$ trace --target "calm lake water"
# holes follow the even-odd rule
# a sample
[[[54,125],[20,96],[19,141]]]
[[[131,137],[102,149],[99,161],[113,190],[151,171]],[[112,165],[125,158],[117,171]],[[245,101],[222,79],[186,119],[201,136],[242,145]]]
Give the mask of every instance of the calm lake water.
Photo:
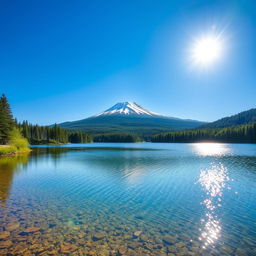
[[[35,147],[29,156],[0,157],[0,255],[171,255],[256,255],[256,145],[234,144],[166,144],[138,143],[130,144],[112,143],[68,145],[56,147]]]

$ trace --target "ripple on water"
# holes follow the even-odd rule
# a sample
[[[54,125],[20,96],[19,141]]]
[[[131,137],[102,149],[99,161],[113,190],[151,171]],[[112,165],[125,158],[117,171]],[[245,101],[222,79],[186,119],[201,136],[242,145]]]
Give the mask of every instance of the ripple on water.
[[[24,161],[16,160],[14,165],[7,160],[8,170],[0,162],[0,192],[2,205],[0,209],[0,255],[139,255],[255,255],[256,215],[255,208],[248,207],[254,205],[252,196],[256,195],[255,188],[246,186],[255,184],[256,177],[254,171],[255,158],[229,155],[234,146],[226,145],[231,151],[216,154],[216,149],[204,155],[191,152],[189,145],[176,145],[174,150],[132,150],[87,150],[70,151],[66,149],[59,152],[55,150],[54,154],[50,151],[35,155]]]

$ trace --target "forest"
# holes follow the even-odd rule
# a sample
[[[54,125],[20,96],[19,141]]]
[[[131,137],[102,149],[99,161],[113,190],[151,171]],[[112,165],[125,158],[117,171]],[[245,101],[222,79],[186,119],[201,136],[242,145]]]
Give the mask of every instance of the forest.
[[[181,131],[173,132],[162,133],[151,137],[151,142],[187,142],[189,143],[205,141],[223,142],[228,143],[256,143],[256,123],[247,124],[231,127],[223,128],[219,128],[197,129]]]
[[[30,124],[26,121],[19,123],[14,118],[7,97],[3,94],[0,98],[0,144],[1,145],[0,153],[13,153],[19,151],[26,151],[29,144],[53,144],[76,143],[85,143],[93,141],[90,135],[80,131],[69,131],[64,129],[57,125],[49,126],[44,126],[34,125]]]
[[[256,122],[256,108],[248,110],[247,110],[231,116],[222,118],[218,120],[201,126],[200,128],[221,128],[232,127],[241,125],[245,124],[254,123]]]
[[[54,144],[77,143],[100,142],[139,142],[144,139],[135,134],[123,133],[122,132],[91,135],[79,130],[68,130],[61,127],[56,124],[51,126],[42,126],[30,124],[26,121],[19,123],[14,119],[11,108],[5,95],[3,94],[0,98],[0,145],[7,145],[11,146],[9,148],[1,146],[0,152],[19,151],[28,149],[28,144]],[[256,122],[223,128],[214,128],[202,127],[197,129],[193,129],[180,131],[172,131],[158,134],[151,137],[151,139],[145,137],[144,140],[154,142],[186,142],[190,143],[194,142],[209,141],[231,143],[256,143]],[[245,113],[247,117],[254,121],[252,118],[255,110],[253,109]],[[238,120],[242,120],[240,115]]]
[[[20,124],[18,124],[23,136],[28,139],[29,143],[34,145],[41,144],[55,144],[76,143],[85,143],[92,142],[92,140],[91,136],[83,132],[79,131],[71,131],[64,129],[57,125],[56,124],[52,126],[42,126],[29,124],[26,120]]]
[[[110,133],[112,134],[107,134],[97,135],[93,137],[93,141],[96,142],[141,142],[142,140],[141,138],[133,134],[121,133]]]

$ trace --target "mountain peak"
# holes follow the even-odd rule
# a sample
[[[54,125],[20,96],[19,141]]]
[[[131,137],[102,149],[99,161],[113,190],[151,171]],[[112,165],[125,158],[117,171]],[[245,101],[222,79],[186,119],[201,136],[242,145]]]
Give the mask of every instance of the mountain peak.
[[[134,102],[127,101],[125,102],[119,102],[107,109],[103,112],[85,119],[75,121],[71,122],[67,122],[60,124],[63,128],[70,129],[82,130],[89,133],[94,135],[98,134],[121,133],[129,133],[148,138],[148,137],[161,132],[175,131],[178,130],[191,129],[199,126],[205,123],[193,120],[188,120],[170,117],[157,114],[146,109]]]
[[[141,115],[148,116],[157,116],[159,115],[155,113],[145,109],[136,103],[134,102],[126,101],[128,102],[119,102],[114,105],[110,108],[101,113],[100,113],[95,116],[117,115],[138,115],[143,116]]]

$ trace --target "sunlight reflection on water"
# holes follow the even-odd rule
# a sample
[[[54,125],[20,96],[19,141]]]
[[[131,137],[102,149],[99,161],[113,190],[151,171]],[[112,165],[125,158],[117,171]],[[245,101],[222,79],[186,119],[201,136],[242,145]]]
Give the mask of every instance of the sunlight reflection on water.
[[[197,155],[204,156],[219,156],[231,153],[231,149],[227,144],[217,143],[196,143],[192,144],[192,149]]]
[[[206,192],[207,197],[202,203],[206,209],[205,217],[201,221],[202,226],[203,224],[203,229],[199,229],[201,233],[199,238],[204,244],[203,248],[205,248],[209,245],[213,245],[221,236],[221,221],[216,212],[217,208],[221,207],[221,203],[223,195],[223,191],[225,187],[229,188],[227,185],[229,178],[227,171],[227,168],[220,163],[217,165],[212,165],[210,169],[206,170],[202,170],[200,173],[199,182],[203,188]]]

